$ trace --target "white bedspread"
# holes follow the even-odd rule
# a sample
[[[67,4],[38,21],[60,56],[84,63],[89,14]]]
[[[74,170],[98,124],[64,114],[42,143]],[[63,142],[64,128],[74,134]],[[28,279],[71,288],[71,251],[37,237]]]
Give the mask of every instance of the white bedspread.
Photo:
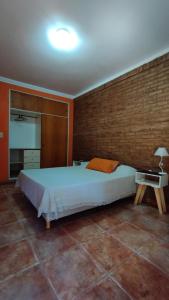
[[[136,188],[135,183],[135,169],[129,166],[121,165],[117,168],[115,172],[108,174],[101,172],[86,169],[84,164],[81,166],[65,167],[44,169],[22,170],[18,178],[17,184],[29,199],[38,211],[38,217],[42,214],[47,214],[49,219],[58,219],[60,215],[64,216],[64,211],[66,211],[66,216],[68,210],[73,211],[81,208],[98,206],[107,204],[135,193]]]

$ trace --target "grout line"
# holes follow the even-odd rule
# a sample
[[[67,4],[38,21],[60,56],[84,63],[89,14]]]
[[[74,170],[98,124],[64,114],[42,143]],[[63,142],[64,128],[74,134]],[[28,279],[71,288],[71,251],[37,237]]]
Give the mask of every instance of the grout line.
[[[96,260],[86,248],[85,249],[84,243],[80,243],[79,245],[80,247],[87,255],[92,261],[99,270],[100,272],[107,273],[108,271],[103,267],[101,263]]]
[[[62,300],[61,295],[60,297],[57,293],[57,288],[56,290],[50,278],[49,277],[48,273],[43,266],[44,263],[49,262],[53,259],[50,257],[46,257],[45,259],[40,262],[40,269],[43,275],[49,284],[51,288],[56,296],[58,300]]]
[[[73,234],[72,236],[71,234],[68,230],[63,227],[62,228],[62,229],[68,236],[69,237],[76,243],[77,246],[79,243],[82,243],[74,237],[73,238]]]
[[[43,275],[47,281],[52,290],[54,294],[57,298],[55,299],[60,300],[61,300],[60,296],[58,295],[56,290],[52,282],[49,278],[50,277],[46,276],[47,275],[43,273]]]
[[[33,246],[32,240],[29,238],[26,239],[33,253],[35,259],[39,264],[40,262],[40,261],[37,255]]]
[[[0,226],[0,227],[4,227],[10,225],[19,224],[23,232],[22,236],[17,238],[18,239],[12,240],[10,240],[5,243],[1,244],[0,247],[1,248],[5,246],[11,245],[24,240],[27,240],[29,237],[26,232],[23,226],[22,221],[21,223],[18,219],[18,221],[8,224],[6,224],[2,226]]]
[[[114,276],[113,278],[113,274],[110,273],[109,276],[118,287],[132,300],[134,300],[134,299],[127,291],[120,283],[117,279],[116,280]]]
[[[134,252],[133,255],[136,255],[136,256],[141,258],[148,262],[149,263],[156,269],[158,270],[165,275],[165,277],[169,278],[169,274],[168,274],[164,271],[157,265],[150,260],[138,251],[144,246],[139,247],[137,250],[134,250],[129,247],[128,248]],[[132,256],[131,254],[128,258],[128,259],[124,260],[124,263],[128,262],[126,261]],[[114,272],[113,270],[110,272],[112,275],[112,277]],[[117,239],[119,241],[124,245],[124,243]],[[119,264],[117,267],[118,267],[121,265]]]
[[[12,222],[8,223],[2,224],[1,223],[0,228],[3,227],[10,225],[14,224],[12,225],[17,224],[20,222],[17,220]]]
[[[124,248],[127,248],[133,252],[135,254],[137,254],[137,250],[141,248],[143,246],[139,246],[138,249],[135,249],[131,247],[124,242],[112,233],[110,232],[109,231],[109,235],[119,242],[124,246],[126,247]]]
[[[84,296],[91,291],[92,291],[92,289],[96,287],[105,280],[109,277],[109,273],[108,272],[106,273],[97,279],[93,282],[88,287],[84,288],[84,290],[77,296],[80,296],[80,298]],[[77,299],[76,295],[74,299],[73,297],[74,300],[78,300]]]
[[[152,219],[153,219],[150,214],[150,216],[149,216],[145,214],[143,214],[143,217],[149,222],[150,222],[149,217]],[[158,214],[157,217],[158,222],[159,222],[164,225],[167,225],[167,223],[159,218],[158,219]],[[164,214],[165,217],[167,214]],[[155,221],[154,219],[153,221]],[[159,217],[160,217],[160,216],[159,215]]]
[[[120,224],[116,226],[119,227],[120,227],[124,225],[125,224],[131,225],[131,227],[136,227],[137,230],[138,228],[138,230],[143,232],[144,233],[148,234],[150,237],[151,238],[153,238],[154,240],[155,236],[155,235],[150,232],[149,231],[142,228],[137,225],[132,223],[128,221],[126,221]],[[114,236],[114,229],[112,233],[112,231],[109,231],[110,234]],[[148,237],[147,239],[149,239]]]
[[[25,237],[20,238],[22,239],[15,240],[5,243],[1,245],[0,244],[0,249],[4,247],[10,246],[11,245],[16,244],[22,241],[26,241],[28,239]]]
[[[136,254],[145,260],[152,265],[162,273],[169,279],[169,274],[166,272],[152,261],[146,257],[142,254],[138,252],[138,254]],[[141,246],[140,250],[142,248]]]
[[[160,238],[159,234],[157,234],[153,232],[149,231],[149,229],[142,228],[142,226],[138,224],[133,223],[135,224],[129,223],[135,226],[140,230],[144,231],[151,235],[153,235],[151,236],[157,239],[161,239]],[[166,242],[165,238],[161,238],[162,240]],[[147,219],[150,224],[150,221],[148,219],[147,217]],[[165,237],[167,237],[167,234],[165,234]],[[163,224],[165,224],[164,222]],[[167,224],[166,225],[167,227]]]
[[[0,280],[0,283],[3,283],[7,281],[16,276],[18,276],[34,267],[39,265],[39,263],[37,262],[33,264],[20,270],[21,271],[14,272],[16,273],[11,274],[4,279],[2,280]]]
[[[161,242],[166,242],[165,238],[159,238],[161,237],[159,235],[155,235],[157,234],[150,232],[147,228],[147,230],[142,228],[142,227],[137,224],[128,223],[134,226],[138,229],[148,234],[149,236],[150,234],[150,238],[154,239],[152,240],[157,240]],[[168,235],[166,233],[165,237]]]
[[[83,247],[84,251],[88,254],[91,259],[100,270],[102,271],[103,268],[103,272],[110,273],[111,271],[112,270],[107,271],[102,264],[95,259],[87,249],[86,249],[84,244],[88,242],[83,242],[85,243],[81,243],[81,247]],[[115,239],[128,249],[131,250],[131,254],[125,259],[123,261],[124,263],[132,257],[130,256],[137,255],[137,252],[132,249],[128,247],[126,247],[126,245],[117,239]],[[119,267],[122,263],[120,263],[115,267]]]
[[[150,260],[145,257],[143,256],[145,255],[140,254],[139,250],[144,246],[140,246],[136,249],[132,248],[122,241],[116,236],[111,232],[110,231],[108,232],[104,232],[107,233],[115,239],[117,240],[124,246],[133,252],[133,256],[134,254],[141,257],[146,260],[146,261],[150,263],[159,270],[162,271],[163,274],[167,275],[168,278],[169,276],[169,274],[168,274],[164,271],[157,265]],[[130,223],[127,221],[126,221],[122,223],[117,225],[118,228],[124,224],[131,224],[134,228],[134,226],[140,230],[146,233],[147,231],[134,224]],[[156,236],[151,233],[148,232],[152,238],[155,239],[159,240],[160,243],[162,243],[162,241],[160,239],[156,238]],[[94,261],[96,260],[94,259],[93,259],[92,255],[90,255],[90,254],[84,246],[83,245],[83,249],[89,254],[92,259]],[[89,241],[87,241],[83,243],[87,243]],[[150,238],[147,238],[147,242],[148,240]],[[132,253],[131,255],[128,257],[131,257]],[[126,260],[123,261],[126,262]],[[146,241],[145,242],[146,244]]]
[[[19,223],[17,219],[16,221],[8,222],[10,223],[0,224],[0,228],[5,226],[12,225],[18,223]]]
[[[61,229],[65,232],[68,237],[76,243],[71,247],[78,247],[85,252],[94,264],[103,274],[86,288],[80,295],[82,296],[87,292],[107,278],[111,278],[129,297],[131,299],[133,299],[118,281],[114,277],[115,270],[119,268],[120,265],[124,264],[134,255],[143,259],[152,265],[156,269],[160,271],[165,277],[169,278],[169,275],[153,262],[147,258],[140,252],[143,246],[138,247],[137,249],[133,249],[122,241],[110,231],[111,229],[106,230],[101,227],[97,222],[92,219],[92,216],[88,216],[88,217],[92,224],[95,224],[103,234],[110,236],[115,239],[132,252],[127,258],[123,260],[123,262],[118,264],[114,270],[110,271],[106,271],[102,265],[92,256],[85,247],[85,244],[92,240],[92,237],[85,241],[80,241],[72,236],[68,229],[64,229],[64,225],[60,224]],[[21,241],[26,240],[31,248],[36,262],[32,266],[26,267],[19,271],[13,274],[11,274],[3,280],[1,282],[7,281],[17,275],[19,275],[28,270],[34,267],[39,265],[42,272],[42,264],[47,261],[53,258],[47,256],[43,261],[39,260],[29,235],[26,232],[23,225],[23,220],[27,220],[27,218],[18,218],[15,211],[14,213],[17,219],[15,222],[13,222],[1,225],[0,227],[2,227],[14,224],[20,224],[23,230],[25,236],[20,239],[13,241],[7,243],[9,244],[3,244],[0,248],[12,244],[17,243]],[[120,220],[123,222],[112,227],[114,232],[117,227],[121,226],[125,224],[130,224],[143,232],[148,233],[153,240],[159,241],[159,243],[166,242],[164,238],[162,239],[158,236],[139,226],[139,224],[132,223],[128,220]],[[57,292],[51,280],[48,278],[47,273],[43,273],[44,276],[52,289],[58,300],[62,300],[62,297],[57,295]],[[6,191],[6,195],[11,202],[14,200],[11,194]],[[140,214],[149,222],[150,222],[148,215]],[[161,224],[165,224],[167,227],[167,223],[162,220],[158,220]],[[70,222],[66,222],[65,225],[76,221],[71,219]],[[139,211],[135,216],[140,216]],[[167,237],[167,234],[164,236]],[[127,208],[131,210],[133,209]],[[151,220],[151,213],[150,218]]]

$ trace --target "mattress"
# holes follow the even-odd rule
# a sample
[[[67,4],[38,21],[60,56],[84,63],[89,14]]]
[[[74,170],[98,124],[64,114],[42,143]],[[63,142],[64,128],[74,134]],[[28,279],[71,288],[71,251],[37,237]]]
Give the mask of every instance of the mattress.
[[[135,169],[129,166],[121,165],[112,173],[108,174],[92,170],[86,169],[86,163],[84,163],[80,166],[50,168],[42,169],[22,170],[19,175],[17,184],[32,203],[38,212],[38,217],[45,215],[47,219],[51,220],[59,218],[73,213],[79,211],[98,206],[105,205],[117,200],[128,196],[134,194],[136,190],[135,179]]]

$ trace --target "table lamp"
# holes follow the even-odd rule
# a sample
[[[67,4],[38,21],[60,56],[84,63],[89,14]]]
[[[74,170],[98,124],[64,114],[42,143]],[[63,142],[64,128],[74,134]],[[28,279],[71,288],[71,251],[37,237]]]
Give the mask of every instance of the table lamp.
[[[163,169],[163,157],[169,156],[168,150],[164,147],[157,147],[159,148],[155,151],[154,155],[156,156],[160,156],[161,158],[159,163],[159,167],[161,170],[160,174],[164,174],[165,173]]]

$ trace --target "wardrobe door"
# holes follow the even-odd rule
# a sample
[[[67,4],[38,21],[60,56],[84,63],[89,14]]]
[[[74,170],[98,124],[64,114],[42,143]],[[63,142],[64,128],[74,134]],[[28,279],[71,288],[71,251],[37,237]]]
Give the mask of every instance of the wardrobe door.
[[[67,149],[68,127],[68,122],[67,118],[49,115],[41,115],[41,167],[44,168],[56,167],[65,166],[67,165]]]

